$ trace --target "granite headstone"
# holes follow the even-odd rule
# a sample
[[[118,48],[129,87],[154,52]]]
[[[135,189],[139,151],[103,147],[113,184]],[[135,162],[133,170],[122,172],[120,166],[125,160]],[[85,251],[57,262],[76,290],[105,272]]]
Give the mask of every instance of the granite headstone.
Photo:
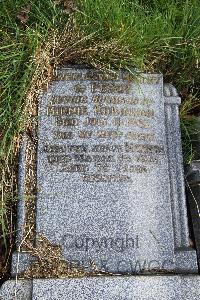
[[[93,262],[98,269],[113,273],[130,274],[152,270],[163,270],[197,272],[196,254],[189,246],[187,215],[185,200],[179,125],[178,108],[180,99],[172,86],[163,86],[162,75],[152,74],[142,74],[135,76],[125,71],[114,72],[107,74],[97,70],[75,67],[58,70],[56,80],[51,83],[47,91],[41,96],[39,108],[39,124],[37,164],[37,183],[38,187],[36,219],[36,232],[45,236],[53,244],[60,245],[65,259],[88,269]]]
[[[115,71],[105,72],[85,67],[75,66],[59,69],[54,80],[42,94],[39,100],[38,142],[37,155],[37,199],[35,215],[35,246],[37,246],[39,236],[45,236],[52,245],[60,246],[63,257],[74,265],[80,266],[89,272],[94,269],[115,275],[133,275],[122,279],[117,276],[103,279],[84,278],[77,281],[72,279],[54,280],[54,292],[59,295],[52,298],[52,292],[46,292],[52,284],[51,280],[33,280],[31,287],[33,294],[29,299],[38,299],[39,295],[45,295],[46,299],[60,299],[77,287],[71,298],[90,299],[88,295],[96,290],[96,300],[103,290],[111,296],[106,299],[114,299],[119,289],[123,299],[144,299],[138,295],[142,286],[145,290],[154,281],[160,293],[166,288],[165,299],[172,299],[176,293],[175,288],[179,289],[180,294],[176,299],[182,299],[180,295],[185,292],[184,282],[190,285],[193,279],[186,275],[185,279],[171,275],[155,279],[154,273],[198,273],[196,250],[190,247],[182,158],[179,117],[179,109],[180,99],[174,87],[169,84],[163,84],[162,74],[133,74],[127,71]],[[23,157],[27,141],[22,150],[20,178],[21,199],[19,203],[18,226],[18,244],[23,240],[26,209],[23,197],[23,181],[25,177],[25,170]],[[13,254],[13,272],[26,269],[33,259],[26,253]],[[195,282],[192,287],[199,285],[199,279],[194,276]],[[134,274],[152,274],[146,277],[138,277]],[[89,294],[83,297],[81,289]],[[112,294],[113,286],[116,286],[116,293]],[[125,290],[130,288],[130,298]],[[131,288],[135,285],[134,292]]]

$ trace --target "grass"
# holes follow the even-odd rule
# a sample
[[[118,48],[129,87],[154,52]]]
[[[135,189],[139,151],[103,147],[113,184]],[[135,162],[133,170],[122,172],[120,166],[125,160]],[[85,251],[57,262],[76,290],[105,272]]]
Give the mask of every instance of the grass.
[[[183,146],[186,161],[190,161],[194,154],[191,142],[198,129],[197,121],[194,115],[199,112],[199,98],[200,74],[199,70],[200,48],[200,5],[199,0],[174,1],[170,0],[133,1],[123,0],[75,0],[75,7],[71,5],[73,1],[63,0],[58,1],[48,0],[33,1],[17,0],[0,0],[0,23],[1,27],[0,54],[0,160],[1,177],[0,179],[1,193],[0,218],[2,241],[4,245],[10,236],[10,245],[12,241],[12,209],[17,192],[16,177],[17,155],[21,134],[25,131],[31,132],[31,119],[35,117],[35,100],[40,89],[46,86],[52,76],[54,68],[59,64],[70,63],[85,63],[100,68],[117,68],[124,67],[129,69],[164,73],[164,81],[175,85],[182,97],[181,118]]]

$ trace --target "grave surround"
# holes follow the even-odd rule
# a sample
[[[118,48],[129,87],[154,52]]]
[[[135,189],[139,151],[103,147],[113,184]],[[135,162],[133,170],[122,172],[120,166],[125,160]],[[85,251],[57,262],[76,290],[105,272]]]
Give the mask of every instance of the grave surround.
[[[54,81],[49,86],[47,91],[41,94],[39,108],[37,166],[36,239],[34,243],[37,247],[37,235],[42,234],[53,244],[61,247],[64,259],[84,268],[90,273],[93,263],[101,271],[118,275],[132,275],[127,284],[129,286],[131,280],[141,281],[135,274],[145,274],[152,279],[154,273],[184,273],[193,274],[198,273],[196,251],[190,247],[183,170],[179,117],[179,109],[180,99],[175,88],[169,84],[163,84],[162,74],[140,74],[136,76],[126,71],[113,71],[106,75],[101,71],[79,66],[59,68]],[[21,197],[19,205],[18,232],[18,245],[22,239],[25,209],[23,194],[24,164],[24,150],[22,150],[20,167]],[[18,270],[23,271],[34,259],[21,252]],[[20,255],[16,253],[13,255],[12,274],[16,275],[16,265]],[[92,279],[84,279],[84,288]],[[118,278],[114,277],[112,282],[118,284]],[[163,284],[161,277],[156,284]],[[22,149],[26,148],[26,138]],[[71,279],[65,279],[62,283],[67,282]],[[97,287],[102,288],[102,281]],[[129,299],[126,294],[123,299]],[[90,287],[93,291],[93,282]],[[166,295],[166,299],[172,299]]]
[[[193,276],[189,275],[185,276],[181,275],[177,276],[145,276],[138,275],[134,276],[124,276],[88,278],[54,279],[46,279],[20,280],[16,285],[15,281],[8,281],[1,287],[0,294],[1,299],[6,300],[63,300],[67,299],[72,300],[91,300],[89,299],[100,300],[104,299],[113,300],[119,299],[122,300],[156,300],[160,299],[165,300],[187,300],[191,299],[198,300],[200,296],[200,276]]]
[[[187,223],[182,170],[180,150],[174,151],[177,147],[179,132],[173,128],[178,125],[177,111],[180,100],[176,95],[171,99],[172,103],[167,102],[163,94],[163,83],[161,75],[142,75],[133,81],[127,72],[112,73],[107,77],[100,72],[88,69],[71,69],[58,70],[57,78],[42,97],[39,111],[38,170],[37,182],[39,187],[37,199],[36,231],[45,236],[53,243],[62,246],[64,257],[68,260],[81,262],[83,266],[88,266],[92,260],[99,268],[109,272],[118,273],[132,273],[137,272],[137,263],[141,264],[144,269],[158,268],[175,270],[181,268],[179,264],[179,257],[183,254],[191,257],[192,261],[195,257],[193,251],[189,252],[188,232]],[[179,253],[178,248],[185,248],[185,252]],[[196,265],[196,258],[191,269]]]

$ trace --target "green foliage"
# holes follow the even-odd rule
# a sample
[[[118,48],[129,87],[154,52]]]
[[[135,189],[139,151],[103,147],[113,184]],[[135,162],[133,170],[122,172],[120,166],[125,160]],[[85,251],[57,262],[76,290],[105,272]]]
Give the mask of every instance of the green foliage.
[[[25,99],[36,69],[36,64],[34,57],[38,50],[48,38],[50,31],[66,23],[68,18],[62,11],[62,10],[51,1],[32,1],[30,10],[26,0],[1,0],[0,4],[0,95],[0,187],[1,198],[0,219],[0,244],[6,245],[6,240],[12,242],[12,206],[15,204],[13,200],[16,194],[16,172],[17,162],[14,152],[19,134],[23,131]]]
[[[77,0],[79,11],[76,15],[81,29],[88,34],[95,32],[96,39],[105,40],[116,39],[131,51],[132,57],[128,63],[141,70],[150,70],[163,72],[167,78],[180,86],[197,83],[198,68],[198,61],[200,54],[200,4],[198,0],[184,1],[142,1],[107,0],[103,1],[99,0],[95,1],[91,0]],[[125,66],[127,61],[124,61]]]
[[[103,1],[99,0],[95,1],[91,0],[77,0],[79,10],[76,14],[80,27],[86,34],[95,33],[96,40],[108,41],[115,39],[119,41],[119,45],[127,48],[131,54],[127,59],[122,57],[114,65],[129,67],[144,71],[160,72],[164,74],[164,81],[169,82],[176,86],[182,98],[183,102],[182,117],[181,121],[184,156],[186,161],[190,160],[194,153],[192,143],[194,136],[198,129],[198,121],[194,116],[188,119],[188,114],[196,112],[200,109],[199,93],[200,79],[200,69],[199,65],[200,53],[200,4],[199,0],[189,0],[185,1],[171,0],[146,0],[142,1],[108,0]]]
[[[106,64],[113,67],[126,67],[144,71],[162,72],[165,77],[165,81],[173,83],[185,99],[192,93],[197,93],[199,84],[200,30],[200,6],[199,0],[175,1],[154,0],[150,1],[106,0],[77,0],[74,16],[81,32],[84,32],[85,36],[91,36],[87,41],[88,45],[101,43],[105,45],[102,53],[97,51],[90,55],[89,59]],[[24,0],[2,0],[0,12],[1,37],[0,48],[0,70],[1,94],[0,117],[0,129],[2,137],[0,143],[0,158],[5,159],[12,149],[12,141],[14,134],[21,130],[21,114],[24,104],[24,98],[34,73],[35,67],[33,57],[37,50],[48,37],[49,32],[56,28],[61,33],[67,22],[68,17],[62,10],[61,6],[50,0],[33,1],[29,3]],[[113,40],[118,47],[125,49],[124,54],[120,52],[119,56],[114,58],[110,50]],[[27,19],[25,23],[21,22],[19,15],[28,7]]]
[[[22,0],[18,1],[10,0],[2,1],[0,13],[0,21],[1,29],[0,33],[1,37],[0,44],[0,97],[1,101],[0,108],[0,130],[1,134],[0,149],[0,160],[4,160],[8,158],[12,150],[13,144],[13,136],[21,130],[22,118],[23,118],[22,113],[24,105],[24,99],[34,73],[35,68],[35,64],[33,60],[34,55],[43,42],[47,39],[49,31],[58,26],[62,26],[62,22],[66,22],[66,16],[64,17],[61,10],[51,1],[33,1],[30,8],[30,12],[27,13],[27,21],[23,24],[19,18],[20,12],[23,17],[23,5],[26,9],[27,1]]]

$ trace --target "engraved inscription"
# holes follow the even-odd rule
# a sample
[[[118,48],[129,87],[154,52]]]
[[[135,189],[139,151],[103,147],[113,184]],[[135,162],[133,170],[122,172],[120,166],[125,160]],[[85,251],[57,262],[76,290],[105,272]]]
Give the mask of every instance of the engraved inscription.
[[[82,115],[86,115],[87,113],[87,107],[85,106],[52,106],[48,106],[47,111],[47,115],[59,116],[66,115],[78,115],[78,116]]]
[[[74,133],[71,131],[67,132],[57,131],[55,132],[54,133],[54,138],[57,139],[72,139],[74,137]]]
[[[148,120],[146,120],[135,118],[129,118],[123,119],[119,117],[117,117],[112,120],[112,125],[117,126],[135,126],[141,128],[149,128],[150,126],[150,124]]]
[[[50,102],[51,105],[60,104],[67,104],[71,103],[76,104],[83,103],[87,103],[88,99],[88,97],[84,96],[73,96],[69,95],[65,96],[55,96],[55,95],[51,97]]]
[[[90,117],[86,118],[85,123],[84,121],[84,125],[99,126],[103,126],[107,125],[107,119],[97,118],[88,118]]]
[[[79,120],[76,118],[68,118],[56,117],[56,125],[59,126],[78,126],[79,124]]]
[[[104,93],[116,93],[123,94],[121,93],[129,94],[131,90],[131,85],[129,84],[114,83],[103,83],[95,82],[91,84],[91,89],[92,93],[97,93],[95,92]]]
[[[148,110],[143,109],[125,108],[127,107],[120,108],[113,106],[97,106],[97,104],[94,108],[95,112],[97,115],[114,116],[131,116],[142,117],[146,117],[150,118],[154,117],[154,110],[152,109],[146,109]]]
[[[58,73],[56,77],[57,80],[74,81],[99,81],[118,80],[120,79],[125,81],[136,82],[142,84],[158,84],[160,79],[158,76],[151,75],[151,77],[148,73],[148,76],[142,76],[144,75],[136,76],[136,75],[126,71],[120,72],[106,72],[98,70],[88,70],[85,72],[81,72],[80,70],[76,71],[72,71],[68,70],[65,72],[66,71],[58,72]]]
[[[83,182],[131,182],[133,174],[140,176],[144,175],[153,170],[160,162],[165,154],[165,150],[161,143],[157,143],[157,138],[154,125],[156,120],[155,99],[144,96],[133,96],[134,88],[132,81],[135,80],[129,73],[125,72],[121,74],[117,73],[106,75],[100,71],[91,72],[91,70],[84,72],[78,71],[70,72],[63,75],[58,75],[59,79],[71,81],[69,91],[69,95],[50,95],[46,111],[46,116],[49,117],[52,125],[52,139],[55,141],[47,143],[44,147],[48,164],[51,168],[55,168],[55,171],[67,173],[71,176],[78,175]],[[143,84],[155,84],[159,77],[152,77],[152,82],[149,78],[139,78],[139,82]]]
[[[92,102],[100,104],[127,104],[134,105],[141,104],[139,105],[149,106],[151,105],[153,101],[150,99],[146,98],[142,99],[130,97],[111,96],[108,96],[96,95],[91,98]]]

